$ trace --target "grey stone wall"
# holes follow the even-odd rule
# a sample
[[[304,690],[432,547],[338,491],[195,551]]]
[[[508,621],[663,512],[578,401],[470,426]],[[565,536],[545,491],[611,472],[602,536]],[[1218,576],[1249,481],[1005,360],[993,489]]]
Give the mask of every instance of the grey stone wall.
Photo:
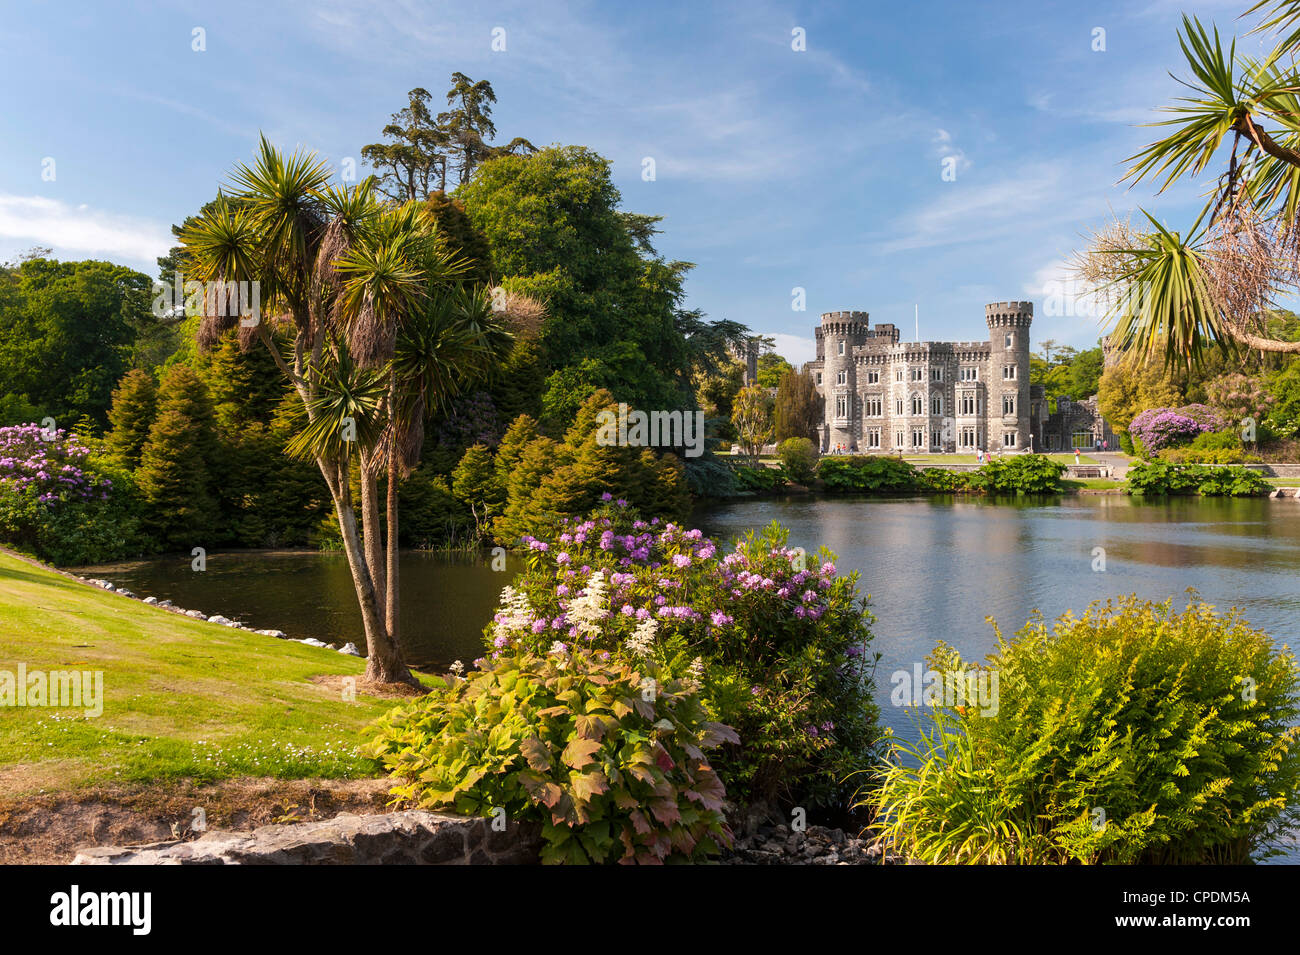
[[[73,865],[226,865],[243,864],[298,865],[374,865],[537,864],[540,847],[540,827],[506,821],[504,831],[493,830],[491,819],[458,816],[415,810],[375,815],[341,814],[329,820],[265,826],[249,832],[210,831],[194,841],[173,841],[140,846],[88,848],[77,852]]]

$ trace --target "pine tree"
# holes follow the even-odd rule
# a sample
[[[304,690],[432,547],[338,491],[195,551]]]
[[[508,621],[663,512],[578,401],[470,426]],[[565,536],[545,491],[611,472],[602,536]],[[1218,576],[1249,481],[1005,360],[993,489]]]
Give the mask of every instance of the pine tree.
[[[212,492],[215,483],[211,471],[215,450],[212,406],[206,388],[188,365],[177,364],[168,372],[159,389],[157,416],[150,430],[135,477],[148,508],[144,525],[168,548],[187,550],[195,546],[210,546],[220,540],[214,540],[219,508]]]
[[[494,463],[498,483],[504,488],[508,488],[510,476],[520,461],[528,445],[538,437],[538,428],[537,421],[529,415],[521,415],[512,421],[498,445]]]
[[[108,414],[112,429],[105,437],[106,450],[111,458],[132,471],[139,467],[142,454],[157,412],[157,387],[152,376],[141,369],[132,369],[121,380],[112,395],[112,405]]]
[[[493,522],[493,533],[498,543],[508,546],[518,545],[521,535],[537,529],[538,518],[544,516],[536,510],[535,495],[545,479],[561,465],[560,445],[544,435],[535,439],[526,446],[516,465],[509,471],[507,483],[507,498],[504,513]]]
[[[467,449],[452,474],[452,491],[455,498],[467,507],[473,516],[479,536],[483,537],[492,520],[502,512],[505,498],[505,484],[498,479],[491,453],[485,445],[477,444]]]

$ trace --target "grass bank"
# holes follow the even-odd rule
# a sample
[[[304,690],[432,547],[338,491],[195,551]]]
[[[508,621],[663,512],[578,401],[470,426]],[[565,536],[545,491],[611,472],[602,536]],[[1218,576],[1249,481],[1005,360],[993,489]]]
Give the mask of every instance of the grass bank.
[[[83,708],[0,706],[0,798],[89,787],[181,780],[209,781],[245,777],[345,779],[376,774],[374,765],[356,754],[362,728],[393,703],[357,689],[354,702],[345,700],[344,678],[362,679],[364,659],[193,620],[80,582],[0,550],[0,681],[24,664],[26,671],[102,671],[102,715],[88,716]]]

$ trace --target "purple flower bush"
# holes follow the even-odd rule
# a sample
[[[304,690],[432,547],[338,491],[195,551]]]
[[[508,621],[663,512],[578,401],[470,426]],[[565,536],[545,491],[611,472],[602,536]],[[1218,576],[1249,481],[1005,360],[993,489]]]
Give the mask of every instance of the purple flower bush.
[[[1145,455],[1153,456],[1163,449],[1191,442],[1200,434],[1222,431],[1231,426],[1229,422],[1204,404],[1192,404],[1179,408],[1162,408],[1146,410],[1135,417],[1129,426],[1129,433],[1141,446]]]
[[[90,452],[77,436],[59,429],[48,433],[37,423],[17,426],[0,428],[0,494],[9,495],[16,494],[32,496],[42,504],[52,504],[72,499],[87,500],[97,497],[106,500],[112,481],[86,473],[86,459]]]
[[[114,482],[101,465],[91,462],[91,451],[77,435],[61,430],[46,431],[37,423],[0,428],[0,540],[58,563],[81,563],[120,556],[134,533],[134,521],[114,500]]]
[[[501,606],[486,631],[487,653],[493,658],[522,649],[538,653],[555,652],[557,642],[699,684],[712,718],[737,729],[741,742],[711,759],[732,795],[744,801],[795,800],[800,804],[841,805],[848,793],[840,785],[848,774],[869,764],[878,733],[871,692],[874,657],[868,653],[871,616],[857,590],[857,574],[839,575],[829,552],[811,556],[787,546],[787,532],[776,523],[723,549],[697,529],[642,518],[626,503],[607,494],[605,504],[584,520],[563,519],[548,540],[524,537],[528,569],[503,591]]]

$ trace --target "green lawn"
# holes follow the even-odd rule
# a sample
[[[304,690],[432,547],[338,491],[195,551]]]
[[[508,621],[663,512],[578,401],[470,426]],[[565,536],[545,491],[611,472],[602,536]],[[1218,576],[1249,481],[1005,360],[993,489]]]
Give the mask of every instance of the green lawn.
[[[111,783],[136,783],[187,777],[202,781],[240,776],[340,778],[375,774],[373,765],[356,753],[364,726],[394,703],[357,692],[355,702],[344,702],[340,678],[363,674],[364,660],[339,653],[189,619],[70,579],[0,551],[0,671],[70,670],[103,672],[103,713],[88,718],[81,709],[0,706],[0,794],[11,796]],[[334,676],[333,688],[311,682],[316,676]]]

